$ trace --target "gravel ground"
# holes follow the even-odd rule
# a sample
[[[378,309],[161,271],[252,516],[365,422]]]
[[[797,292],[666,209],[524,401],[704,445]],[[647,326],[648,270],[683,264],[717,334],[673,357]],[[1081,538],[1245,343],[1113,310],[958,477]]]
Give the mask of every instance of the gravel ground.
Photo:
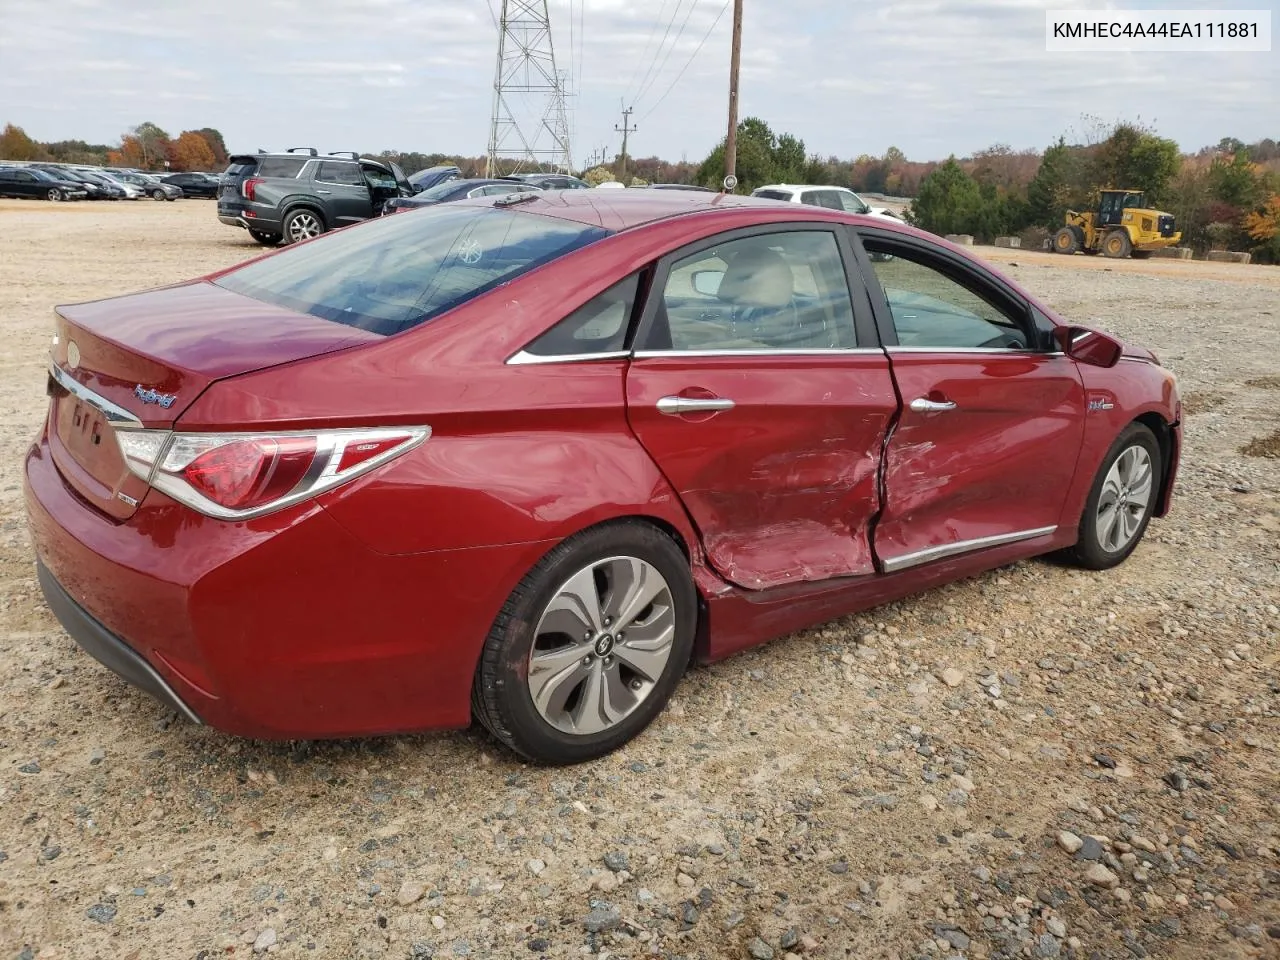
[[[1121,569],[1095,575],[1035,560],[787,638],[687,677],[669,711],[625,752],[573,770],[524,767],[477,732],[323,744],[268,744],[236,740],[179,722],[79,652],[46,611],[35,584],[21,506],[20,459],[44,411],[43,373],[52,305],[164,283],[243,259],[259,250],[242,233],[217,225],[208,202],[50,205],[0,201],[0,600],[0,958],[198,958],[265,953],[289,957],[791,957],[1259,957],[1280,955],[1280,484],[1275,409],[1280,400],[1280,269],[1189,263],[1119,263],[983,250],[1062,310],[1150,345],[1179,376],[1189,412],[1177,507]]]

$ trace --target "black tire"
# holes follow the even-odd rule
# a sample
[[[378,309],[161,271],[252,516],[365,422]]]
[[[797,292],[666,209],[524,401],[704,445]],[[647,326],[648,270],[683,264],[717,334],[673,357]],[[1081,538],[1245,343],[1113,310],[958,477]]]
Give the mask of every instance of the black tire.
[[[522,579],[498,615],[485,642],[473,683],[472,706],[474,717],[498,740],[530,761],[554,765],[578,764],[608,754],[641,733],[665,706],[690,661],[697,624],[697,598],[687,559],[672,538],[643,521],[625,521],[591,528],[557,545]],[[569,578],[595,563],[619,556],[633,557],[651,564],[665,580],[672,598],[674,637],[669,658],[649,692],[630,713],[608,728],[593,734],[569,734],[550,724],[535,706],[528,682],[528,666],[538,625],[544,610]]]
[[[66,198],[63,192],[57,188],[51,188],[47,194],[47,199],[52,202],[60,202],[65,200]]]
[[[317,211],[308,207],[298,207],[288,213],[282,224],[283,243],[289,244],[312,238],[328,231],[323,216]]]
[[[1075,230],[1067,225],[1057,231],[1054,236],[1053,249],[1055,253],[1070,255],[1078,252],[1081,248],[1080,240]]]
[[[273,247],[279,245],[282,239],[280,235],[252,229],[249,229],[249,234],[256,242],[264,246]]]
[[[1113,229],[1104,236],[1102,244],[1102,252],[1106,257],[1114,259],[1128,258],[1132,250],[1132,244],[1127,231],[1120,229]]]
[[[151,198],[156,201],[162,201],[166,199],[165,192],[160,188],[154,188],[150,193]]]
[[[1096,476],[1080,520],[1077,543],[1066,552],[1068,559],[1086,569],[1101,570],[1113,567],[1124,561],[1134,550],[1144,535],[1158,500],[1163,474],[1163,463],[1159,443],[1150,429],[1141,423],[1131,423],[1119,435],[1109,450]],[[1131,537],[1117,549],[1107,549],[1099,535],[1098,520],[1108,475],[1121,456],[1134,447],[1141,448],[1150,460],[1150,491],[1145,508]]]

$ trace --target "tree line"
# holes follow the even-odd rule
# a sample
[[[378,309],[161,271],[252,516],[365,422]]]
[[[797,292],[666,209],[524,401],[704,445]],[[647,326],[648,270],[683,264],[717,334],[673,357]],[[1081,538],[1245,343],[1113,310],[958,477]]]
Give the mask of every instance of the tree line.
[[[227,166],[228,152],[222,134],[213,128],[183,131],[178,137],[172,137],[155,123],[145,122],[122,134],[119,145],[91,144],[79,139],[44,143],[35,141],[21,128],[9,122],[0,133],[0,160],[44,161],[101,166],[117,166],[152,171],[220,171]]]
[[[1063,223],[1065,211],[1096,208],[1099,189],[1114,187],[1144,190],[1149,205],[1174,213],[1185,244],[1199,251],[1216,248],[1251,251],[1259,262],[1280,262],[1280,144],[1268,138],[1249,145],[1231,137],[1189,154],[1141,120],[1109,123],[1085,116],[1082,132],[1063,135],[1041,152],[997,144],[967,157],[933,161],[910,160],[895,146],[878,157],[862,155],[850,160],[808,152],[803,141],[787,133],[777,133],[760,117],[743,118],[737,130],[737,193],[770,183],[787,182],[846,186],[858,192],[912,198],[907,214],[912,223],[939,234],[966,233],[986,242],[999,235],[1022,235],[1026,245],[1034,245]],[[39,144],[13,123],[0,131],[0,159],[53,161],[124,166],[150,170],[220,170],[227,164],[228,152],[220,132],[211,128],[187,130],[175,137],[149,121],[123,133],[119,145],[89,144],[79,140]],[[724,174],[724,140],[700,162],[617,156],[582,173],[593,183],[625,174],[627,183],[694,183],[718,189]],[[467,178],[486,173],[486,157],[384,150],[363,155],[397,162],[408,174],[440,164],[456,164]],[[501,161],[497,176],[517,171],[517,161]]]

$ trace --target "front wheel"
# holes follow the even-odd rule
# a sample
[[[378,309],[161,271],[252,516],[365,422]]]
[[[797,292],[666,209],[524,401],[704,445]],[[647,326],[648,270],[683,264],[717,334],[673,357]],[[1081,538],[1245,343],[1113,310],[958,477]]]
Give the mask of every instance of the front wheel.
[[[1057,231],[1054,237],[1053,248],[1055,252],[1068,255],[1074,254],[1080,250],[1081,245],[1075,231],[1071,227],[1064,226]]]
[[[587,530],[552,549],[517,586],[496,619],[486,641],[472,687],[473,713],[495,738],[536,763],[569,764],[595,759],[616,749],[638,735],[664,707],[690,660],[697,620],[697,600],[687,559],[672,539],[646,522],[627,521]]]
[[[1132,249],[1131,240],[1126,230],[1116,229],[1108,233],[1104,238],[1102,247],[1104,255],[1109,258],[1118,259],[1127,258],[1130,254]]]
[[[166,199],[165,193],[162,189],[156,188],[149,193],[154,201],[162,201]]]
[[[293,211],[287,216],[282,226],[285,242],[292,243],[314,238],[324,233],[326,228],[320,216],[312,210],[306,208]]]
[[[48,191],[47,199],[52,202],[59,202],[64,201],[65,197],[61,189],[53,188]]]
[[[1143,424],[1133,422],[1120,435],[1110,449],[1099,470],[1081,518],[1077,543],[1070,551],[1071,557],[1079,566],[1094,570],[1108,569],[1124,561],[1140,542],[1155,508],[1163,466],[1159,444],[1151,430]]]

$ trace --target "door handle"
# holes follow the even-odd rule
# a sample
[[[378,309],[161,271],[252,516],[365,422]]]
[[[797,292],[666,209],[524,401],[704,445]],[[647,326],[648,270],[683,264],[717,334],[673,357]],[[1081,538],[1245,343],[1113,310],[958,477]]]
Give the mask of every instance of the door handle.
[[[318,189],[315,191],[319,194],[329,195],[333,192],[330,190]]]
[[[691,413],[728,411],[736,405],[733,400],[725,398],[693,398],[677,396],[667,396],[659,399],[656,404],[658,411],[664,415],[677,416]]]
[[[934,401],[923,397],[912,400],[909,405],[910,409],[914,412],[921,413],[946,412],[956,409],[956,403],[952,401]]]

